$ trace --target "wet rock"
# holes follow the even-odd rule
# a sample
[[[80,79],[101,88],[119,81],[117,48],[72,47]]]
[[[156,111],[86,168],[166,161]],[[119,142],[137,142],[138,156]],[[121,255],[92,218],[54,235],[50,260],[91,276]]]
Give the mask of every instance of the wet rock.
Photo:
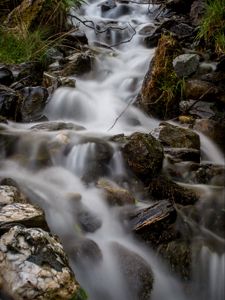
[[[198,134],[193,131],[189,129],[176,126],[166,122],[161,122],[158,128],[155,129],[152,133],[160,142],[163,146],[175,148],[188,148],[193,149],[200,150],[200,139]]]
[[[225,151],[225,147],[224,143],[225,137],[225,122],[221,121],[216,121],[209,119],[200,119],[195,121],[194,129],[201,132],[207,136],[211,139],[218,145],[219,145],[221,149]]]
[[[40,86],[42,83],[43,71],[43,67],[40,62],[25,62],[27,63],[22,63],[18,65],[14,65],[11,69],[15,78],[15,81],[13,85],[13,88],[18,89],[22,86],[22,87],[33,86]]]
[[[104,13],[110,10],[111,9],[115,8],[116,6],[116,4],[114,0],[107,0],[109,1],[104,1],[101,5],[101,9],[102,13]]]
[[[184,100],[179,103],[180,110],[185,114],[189,114],[194,118],[210,118],[216,116],[216,112],[214,110],[214,103],[212,102],[201,101],[195,100]],[[193,120],[192,125],[194,122]]]
[[[73,123],[67,122],[53,121],[49,121],[47,122],[43,122],[38,124],[31,127],[32,130],[52,131],[73,130],[76,131],[78,130],[81,130],[86,129],[83,126],[77,125]]]
[[[170,240],[175,238],[177,235],[177,233],[174,226],[176,219],[177,214],[171,202],[166,200],[162,200],[148,207],[135,212],[129,216],[129,226],[135,234],[146,242],[150,243],[154,247],[162,243],[165,243]]]
[[[145,36],[151,34],[155,31],[155,26],[152,24],[148,24],[150,25],[145,25],[140,31],[139,29],[139,33],[138,31],[139,35],[141,35]]]
[[[193,204],[198,201],[198,195],[194,192],[177,184],[170,179],[163,175],[161,175],[156,178],[155,178],[150,182],[148,187],[148,191],[151,196],[152,197],[157,200],[164,199],[170,199],[170,200],[180,204],[185,205]]]
[[[111,243],[111,248],[117,260],[118,266],[121,270],[122,274],[124,278],[125,286],[130,299],[149,300],[153,288],[154,278],[152,270],[148,263],[138,254],[115,242]]]
[[[184,91],[187,99],[190,99],[195,100],[200,99],[204,101],[209,101],[213,99],[217,98],[219,92],[217,87],[213,84],[202,80],[196,79],[190,79],[192,80],[187,80],[185,84],[185,89]]]
[[[124,155],[125,160],[132,171],[139,177],[144,181],[148,181],[159,173],[162,167],[163,159],[164,155],[162,146],[152,135],[148,134],[138,133],[133,133],[129,138],[129,140],[122,149],[123,157]]]
[[[166,3],[166,8],[171,10],[179,14],[179,13],[184,14],[188,14],[190,10],[193,0],[189,1],[183,0],[167,0]]]
[[[13,297],[17,299],[31,299],[68,300],[75,296],[79,288],[79,284],[77,283],[73,273],[68,264],[68,260],[63,250],[62,246],[57,240],[57,239],[41,229],[32,228],[28,229],[20,226],[14,226],[10,231],[4,234],[0,240],[0,273],[4,281],[7,285],[7,289],[11,291]]]
[[[149,48],[153,48],[157,46],[158,44],[158,42],[161,36],[161,34],[157,33],[144,38],[144,42],[147,47]]]
[[[105,179],[100,179],[97,183],[97,187],[101,188],[104,192],[107,202],[110,205],[120,205],[118,206],[126,205],[130,205],[135,204],[135,199],[128,190],[125,189],[119,186],[113,182]]]
[[[219,186],[224,186],[225,171],[224,167],[218,165],[204,164],[205,165],[201,164],[197,166],[193,166],[194,170],[190,170],[189,177],[190,182],[196,183],[199,184],[209,184]]]
[[[49,48],[45,53],[45,62],[49,65],[55,62],[56,61],[60,61],[64,59],[64,55],[63,54],[59,49],[52,47],[53,48]]]
[[[179,113],[180,92],[177,86],[179,80],[173,69],[172,61],[176,56],[180,54],[181,50],[180,46],[176,40],[172,37],[163,35],[160,39],[158,45],[155,56],[150,64],[149,69],[145,76],[139,96],[137,100],[138,100],[140,107],[146,111],[150,115],[161,119],[165,119],[172,118],[178,115]]]
[[[203,0],[197,0],[192,3],[190,13],[190,17],[193,25],[196,26],[200,25],[200,23],[205,12],[206,6],[206,2]]]
[[[68,252],[71,258],[80,266],[86,266],[91,264],[93,265],[97,264],[102,261],[103,257],[102,251],[101,250],[97,244],[97,243],[92,240],[88,238],[79,238],[79,239],[71,243],[70,243]]]
[[[85,232],[89,232],[93,233],[94,232],[100,228],[102,224],[102,222],[98,215],[94,213],[86,206],[82,203],[81,198],[79,194],[71,194],[69,198],[70,203],[71,207],[71,212],[74,212],[74,217],[80,229]]]
[[[13,75],[11,71],[11,70],[6,67],[2,66],[1,68],[0,66],[0,84],[3,85],[9,86],[13,83],[14,79]]]
[[[73,49],[77,48],[78,44],[84,45],[88,45],[88,40],[86,35],[83,31],[77,30],[71,33],[66,35],[62,42],[63,47],[64,46],[68,46],[73,48]]]
[[[2,85],[0,85],[0,115],[10,120],[17,121],[19,121],[21,117],[20,114],[20,107],[22,100],[22,98],[17,92],[10,88]]]
[[[190,279],[191,275],[192,265],[192,250],[190,245],[191,244],[186,241],[181,240],[177,240],[175,241],[171,241],[167,244],[163,244],[158,247],[157,251],[169,264],[170,270],[175,273],[180,275],[180,276],[183,280],[187,280]]]
[[[195,149],[187,148],[166,148],[165,146],[164,151],[165,155],[171,160],[174,162],[187,161],[200,162],[200,151]]]
[[[62,76],[66,76],[77,75],[79,76],[91,71],[92,67],[93,60],[92,56],[88,53],[87,52],[85,53],[77,53],[69,57],[69,62],[65,65],[64,69],[60,72]]]
[[[23,226],[30,227],[39,227],[45,230],[48,230],[48,226],[46,222],[44,212],[39,208],[33,205],[26,203],[15,203],[11,204],[7,204],[0,208],[0,230],[1,234],[7,231],[12,227],[18,224],[25,225]]]
[[[25,122],[29,122],[37,120],[41,118],[42,114],[48,98],[48,90],[40,86],[36,86],[38,87],[27,87],[21,90],[20,92],[24,99],[23,104],[21,108],[22,121]]]
[[[25,195],[22,194],[15,186],[1,185],[0,186],[0,206],[16,203],[27,203],[27,199],[26,199]]]
[[[185,23],[180,22],[176,24],[171,26],[170,28],[170,32],[175,33],[179,40],[180,39],[186,38],[192,35],[193,31],[193,27],[192,27],[189,25]]]
[[[173,61],[173,66],[176,73],[178,77],[183,78],[183,77],[187,77],[193,74],[197,71],[199,64],[199,56],[196,54],[184,54],[177,56]]]

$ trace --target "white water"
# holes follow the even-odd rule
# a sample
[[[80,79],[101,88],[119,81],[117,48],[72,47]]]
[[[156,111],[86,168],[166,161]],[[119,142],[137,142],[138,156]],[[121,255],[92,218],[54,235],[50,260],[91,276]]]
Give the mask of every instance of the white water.
[[[139,300],[135,294],[131,295],[129,289],[125,288],[126,278],[123,277],[110,249],[111,242],[116,242],[143,257],[153,270],[155,280],[151,300],[187,300],[180,282],[155,255],[151,250],[135,240],[125,232],[118,220],[118,209],[110,208],[106,205],[102,192],[93,185],[86,186],[80,179],[84,174],[89,161],[94,159],[97,154],[95,141],[88,139],[101,137],[107,142],[109,136],[122,133],[127,134],[137,131],[149,132],[158,125],[158,121],[150,118],[131,104],[139,92],[143,78],[154,52],[141,45],[138,31],[147,23],[151,23],[148,11],[148,5],[129,4],[131,11],[128,15],[120,15],[120,11],[114,10],[101,17],[99,1],[92,1],[82,8],[83,20],[93,20],[95,24],[107,21],[118,21],[113,26],[123,28],[127,26],[126,30],[112,30],[112,33],[95,34],[94,30],[83,27],[96,54],[93,71],[82,78],[76,78],[77,85],[75,89],[61,88],[56,91],[46,109],[46,114],[49,120],[59,120],[70,121],[83,126],[87,129],[78,132],[66,131],[49,133],[40,131],[36,132],[28,130],[30,125],[20,125],[12,123],[6,127],[9,135],[19,137],[19,142],[16,146],[10,161],[4,161],[1,165],[0,176],[14,178],[29,196],[41,206],[45,208],[47,220],[52,231],[60,236],[66,248],[81,236],[70,198],[77,193],[81,194],[83,204],[102,221],[102,225],[95,233],[89,233],[84,236],[95,241],[101,249],[103,256],[103,262],[95,266],[87,265],[83,268],[78,268],[71,253],[70,259],[78,280],[88,293],[90,300]],[[203,293],[199,289],[202,280],[206,280],[209,290],[204,294],[208,300],[222,300],[224,296],[222,282],[224,278],[224,257],[214,252],[207,255],[207,259],[203,258],[205,249],[203,249],[198,262],[199,268],[196,272],[195,289],[194,299],[203,299]],[[112,147],[114,152],[109,162],[108,176],[112,178],[122,178],[127,180],[127,172],[121,154],[112,143],[107,143]],[[222,164],[223,158],[212,142],[202,136],[202,148],[205,155],[205,160]],[[51,160],[53,165],[43,170],[34,165],[35,158],[42,144],[49,148]],[[133,26],[137,33],[129,43],[125,43],[111,49],[99,48],[95,46],[95,40],[110,46],[126,40],[133,34]],[[23,153],[28,148],[27,161],[22,160],[18,163],[18,154]],[[207,260],[207,279],[200,267],[205,265]],[[88,138],[86,142],[79,143],[83,138]],[[55,151],[54,144],[58,145]],[[70,148],[65,147],[69,144]]]

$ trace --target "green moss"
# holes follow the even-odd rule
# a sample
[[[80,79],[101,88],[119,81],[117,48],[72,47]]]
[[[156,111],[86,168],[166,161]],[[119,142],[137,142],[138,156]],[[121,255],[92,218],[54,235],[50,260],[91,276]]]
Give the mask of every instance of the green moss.
[[[224,0],[210,0],[207,4],[205,13],[202,19],[197,37],[199,39],[203,39],[207,47],[212,47],[215,52],[220,53],[225,53],[225,4]]]
[[[70,300],[84,300],[88,299],[88,296],[86,292],[83,288],[80,287],[75,293]]]

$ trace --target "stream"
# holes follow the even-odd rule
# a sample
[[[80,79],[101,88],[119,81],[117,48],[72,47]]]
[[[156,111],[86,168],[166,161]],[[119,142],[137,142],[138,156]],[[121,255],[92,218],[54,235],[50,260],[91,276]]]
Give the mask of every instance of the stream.
[[[124,162],[121,152],[111,138],[116,135],[138,132],[148,133],[158,126],[159,120],[151,118],[132,104],[140,90],[145,73],[154,54],[155,49],[148,49],[143,42],[142,30],[146,25],[153,26],[148,4],[129,3],[129,5],[121,3],[114,8],[102,12],[101,1],[90,0],[77,11],[72,12],[84,21],[92,21],[89,25],[95,24],[95,30],[79,24],[87,36],[90,47],[95,55],[95,59],[92,71],[80,77],[76,77],[76,88],[59,87],[54,93],[45,110],[45,115],[50,122],[68,122],[72,128],[52,131],[46,130],[42,123],[17,124],[12,122],[7,125],[1,125],[7,136],[15,138],[17,142],[10,158],[1,160],[0,176],[14,179],[25,193],[45,210],[47,221],[52,232],[59,236],[69,257],[71,265],[81,286],[86,290],[90,300],[138,300],[140,296],[127,284],[127,278],[121,270],[115,257],[112,245],[120,245],[122,248],[137,254],[150,266],[154,275],[154,282],[150,300],[180,300],[192,299],[225,300],[225,264],[224,237],[215,231],[213,225],[208,228],[203,222],[200,228],[196,229],[196,239],[205,241],[192,265],[193,281],[184,283],[170,271],[168,266],[155,252],[126,231],[119,220],[121,209],[108,206],[100,189],[94,184],[97,177],[104,177],[130,190],[138,201],[140,208],[148,206],[133,182]],[[221,209],[224,205],[224,189],[219,186],[202,184],[190,184],[192,189],[201,190],[201,197],[197,208],[204,214],[204,208]],[[201,134],[201,161],[224,166],[224,158],[217,146]],[[86,262],[84,253],[74,259],[73,246],[86,239],[94,242],[91,255],[103,257],[100,263],[93,263],[88,254]],[[90,211],[93,224],[87,224],[86,233],[80,230],[78,225],[75,200],[80,197],[83,205]],[[98,169],[99,159],[103,154],[105,161],[103,168]],[[191,227],[196,228],[195,222],[188,218]],[[88,226],[96,226],[97,230],[93,230]],[[153,12],[155,7],[149,7]]]

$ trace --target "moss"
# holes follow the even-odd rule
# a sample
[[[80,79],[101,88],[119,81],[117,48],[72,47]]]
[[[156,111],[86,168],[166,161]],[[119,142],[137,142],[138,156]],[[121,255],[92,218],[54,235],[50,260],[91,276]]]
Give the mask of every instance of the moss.
[[[178,43],[172,36],[168,35],[163,35],[159,41],[152,67],[145,79],[142,90],[141,94],[142,98],[142,103],[145,109],[152,115],[158,117],[162,119],[167,119],[176,115],[179,111],[178,104],[182,96],[182,88],[183,82],[177,76],[173,68],[173,64],[172,63],[174,58],[182,52]]]
[[[88,296],[85,290],[81,287],[79,287],[79,288],[75,293],[70,300],[84,300],[88,299]]]

